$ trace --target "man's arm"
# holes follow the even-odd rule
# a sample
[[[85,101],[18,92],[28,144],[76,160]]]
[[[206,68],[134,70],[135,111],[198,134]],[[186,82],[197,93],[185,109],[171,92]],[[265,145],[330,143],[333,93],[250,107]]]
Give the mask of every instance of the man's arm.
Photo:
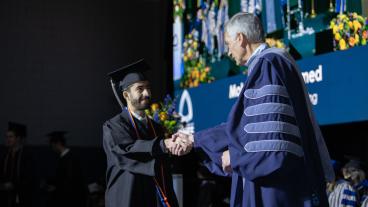
[[[134,136],[129,133],[129,129],[124,126],[116,124],[117,123],[108,122],[103,125],[103,133],[104,147],[109,160],[110,158],[115,164],[117,166],[125,170],[146,175],[154,176],[155,170],[155,160],[161,156],[168,155],[166,148],[170,148],[173,143],[168,140],[163,141],[162,137],[154,137],[151,139],[143,140],[139,139],[139,140],[133,138]]]
[[[229,162],[225,164],[222,160],[223,154],[227,150],[228,146],[228,142],[226,134],[226,124],[222,124],[215,127],[201,131],[195,134],[191,134],[180,132],[174,135],[174,139],[179,140],[186,140],[190,142],[199,154],[202,162],[212,173],[222,176],[229,176],[231,172],[223,170],[228,168]],[[224,166],[227,165],[227,167]]]

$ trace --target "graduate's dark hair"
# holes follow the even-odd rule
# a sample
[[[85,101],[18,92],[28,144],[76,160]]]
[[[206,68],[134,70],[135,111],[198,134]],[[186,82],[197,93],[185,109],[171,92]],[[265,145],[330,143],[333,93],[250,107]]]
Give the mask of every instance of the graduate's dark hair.
[[[126,91],[130,93],[131,91],[131,87],[133,84],[127,87],[127,88],[119,90],[121,91],[121,94],[122,98],[121,99],[124,106],[127,106],[127,101],[123,95],[124,92]]]

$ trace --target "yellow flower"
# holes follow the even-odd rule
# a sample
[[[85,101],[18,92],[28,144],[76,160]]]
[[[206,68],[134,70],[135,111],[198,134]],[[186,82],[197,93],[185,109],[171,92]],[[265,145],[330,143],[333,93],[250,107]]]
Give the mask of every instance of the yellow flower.
[[[158,110],[159,109],[159,105],[157,103],[153,103],[151,106],[151,110],[154,111]]]
[[[184,62],[187,62],[188,60],[188,58],[185,54],[183,58]]]
[[[202,73],[200,77],[200,81],[203,82],[206,76],[206,73]]]
[[[359,41],[360,39],[358,34],[355,34],[355,40],[356,44],[359,44]]]
[[[335,36],[335,40],[339,41],[341,38],[341,37],[340,33],[336,33]]]
[[[331,29],[335,26],[335,22],[333,21],[331,21],[330,24],[330,29]]]
[[[362,39],[361,43],[362,45],[366,45],[367,41],[366,43],[366,39]]]
[[[151,113],[149,109],[146,109],[145,112],[145,114],[150,115],[150,113]]]
[[[189,58],[193,55],[193,51],[190,49],[188,49],[187,53]]]
[[[339,31],[340,30],[343,30],[343,24],[341,22],[338,26]]]
[[[355,38],[354,37],[350,37],[349,40],[349,44],[352,48],[354,46],[356,42],[355,43]]]
[[[341,21],[342,20],[346,18],[348,17],[344,14],[340,14],[342,15],[338,15],[338,17]]]
[[[361,24],[356,20],[353,21],[354,30],[355,32],[359,29],[361,28]]]
[[[165,112],[160,112],[159,117],[161,121],[163,121],[167,120],[168,116]]]
[[[193,44],[194,49],[197,49],[198,45],[197,41],[196,40]]]
[[[346,43],[344,39],[340,39],[339,44],[341,50],[343,50],[348,49],[346,47]]]
[[[194,79],[198,77],[198,72],[199,74],[198,69],[197,71],[196,69],[191,72],[191,77]]]
[[[338,26],[336,25],[334,25],[333,30],[333,34],[336,34],[338,30]]]
[[[348,23],[350,29],[353,29],[353,23],[354,22],[350,21]]]
[[[356,12],[353,13],[353,17],[355,20],[358,16]]]

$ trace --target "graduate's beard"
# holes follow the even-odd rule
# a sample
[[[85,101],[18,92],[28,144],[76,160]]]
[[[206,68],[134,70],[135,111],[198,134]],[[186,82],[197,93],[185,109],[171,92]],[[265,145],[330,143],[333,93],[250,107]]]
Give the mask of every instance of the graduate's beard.
[[[132,98],[131,101],[131,105],[137,110],[141,110],[141,111],[149,108],[150,104],[150,97],[144,97],[140,98]],[[144,100],[147,100],[146,103],[140,103]]]

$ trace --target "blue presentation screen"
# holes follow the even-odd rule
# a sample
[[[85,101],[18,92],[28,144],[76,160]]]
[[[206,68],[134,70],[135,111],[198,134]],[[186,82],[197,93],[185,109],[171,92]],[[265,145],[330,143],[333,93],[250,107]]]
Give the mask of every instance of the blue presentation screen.
[[[368,68],[366,63],[368,58],[368,46],[362,46],[343,51],[339,51],[303,59],[297,62],[299,66],[308,90],[310,99],[318,121],[320,125],[326,125],[368,120]],[[227,115],[238,96],[247,77],[243,75],[239,75],[228,78],[219,80],[213,83],[200,85],[200,87],[183,90],[178,90],[174,93],[178,101],[177,111],[182,115],[183,119],[192,130],[197,131],[226,121]]]

